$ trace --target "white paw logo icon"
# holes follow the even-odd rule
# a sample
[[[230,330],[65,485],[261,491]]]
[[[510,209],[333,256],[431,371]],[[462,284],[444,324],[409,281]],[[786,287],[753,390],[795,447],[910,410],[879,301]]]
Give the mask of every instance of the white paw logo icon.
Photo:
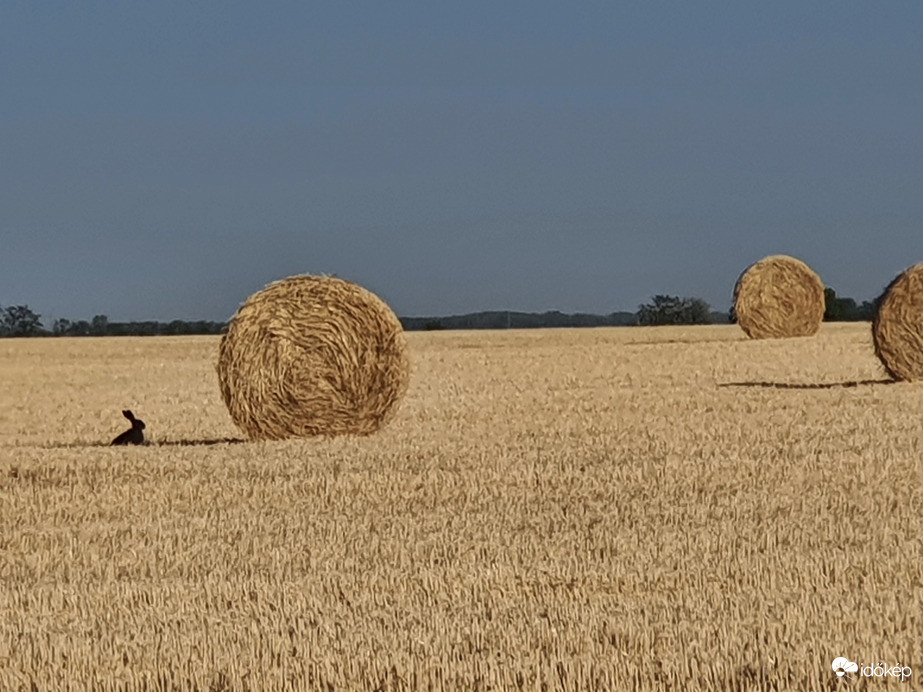
[[[849,660],[844,657],[839,657],[833,660],[832,666],[835,673],[838,677],[842,677],[848,673],[854,673],[858,672],[859,668],[858,664]]]

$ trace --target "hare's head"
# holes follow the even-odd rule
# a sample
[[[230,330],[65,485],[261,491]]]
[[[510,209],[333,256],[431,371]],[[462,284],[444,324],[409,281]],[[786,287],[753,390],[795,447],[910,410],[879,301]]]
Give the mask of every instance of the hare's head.
[[[143,430],[146,426],[142,420],[136,418],[130,410],[123,410],[123,416],[129,420],[132,424],[133,429]]]

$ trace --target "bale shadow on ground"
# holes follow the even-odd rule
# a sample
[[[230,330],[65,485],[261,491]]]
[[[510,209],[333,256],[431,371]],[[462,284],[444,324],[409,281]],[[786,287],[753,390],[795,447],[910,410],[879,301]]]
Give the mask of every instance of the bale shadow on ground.
[[[204,439],[188,439],[147,441],[141,445],[123,445],[127,447],[161,447],[184,446],[209,446],[221,444],[238,444],[247,442],[247,440],[239,438],[208,438]],[[43,448],[54,449],[77,448],[99,448],[116,447],[109,442],[87,442],[79,443],[59,443],[55,444],[41,445]]]
[[[248,440],[240,438],[215,438],[213,439],[194,439],[166,440],[151,442],[150,446],[209,446],[221,444],[239,444],[248,442]]]
[[[888,379],[878,379],[874,380],[863,380],[829,383],[789,383],[758,381],[746,382],[740,382],[718,383],[718,387],[722,388],[733,387],[754,387],[803,390],[814,389],[823,389],[850,388],[862,386],[881,385],[886,385],[895,384],[898,380]]]

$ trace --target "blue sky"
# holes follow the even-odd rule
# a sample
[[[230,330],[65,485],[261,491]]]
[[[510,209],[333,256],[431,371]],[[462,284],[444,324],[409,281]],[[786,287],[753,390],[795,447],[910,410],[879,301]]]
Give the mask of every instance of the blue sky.
[[[409,2],[85,2],[3,2],[0,8],[0,305],[29,304],[48,326],[55,317],[82,319],[105,313],[113,320],[227,319],[247,296],[272,280],[297,273],[334,273],[378,292],[401,315],[447,314],[492,309],[604,312],[636,309],[656,292],[703,297],[717,309],[726,309],[739,271],[766,254],[789,253],[809,263],[839,294],[872,299],[900,270],[923,259],[923,53],[919,46],[923,7],[919,2],[469,2],[450,5]]]

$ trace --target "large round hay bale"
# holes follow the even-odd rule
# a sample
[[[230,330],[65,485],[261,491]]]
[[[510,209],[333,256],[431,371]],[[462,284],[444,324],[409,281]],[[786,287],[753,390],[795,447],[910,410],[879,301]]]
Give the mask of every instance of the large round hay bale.
[[[773,255],[765,258],[751,265],[740,276],[734,288],[734,306],[738,324],[749,337],[756,339],[812,336],[817,333],[822,322],[825,310],[824,286],[819,276],[800,260],[784,255]]]
[[[272,283],[246,300],[233,317],[220,343],[217,367],[222,395],[233,421],[252,439],[281,439],[293,437],[373,434],[389,421],[408,386],[410,370],[405,337],[400,321],[386,304],[374,294],[355,284],[335,277],[300,275]]]
[[[894,379],[908,381],[923,380],[923,262],[909,268],[896,277],[887,288],[879,300],[879,304],[872,326],[872,332],[875,352],[887,371]]]

